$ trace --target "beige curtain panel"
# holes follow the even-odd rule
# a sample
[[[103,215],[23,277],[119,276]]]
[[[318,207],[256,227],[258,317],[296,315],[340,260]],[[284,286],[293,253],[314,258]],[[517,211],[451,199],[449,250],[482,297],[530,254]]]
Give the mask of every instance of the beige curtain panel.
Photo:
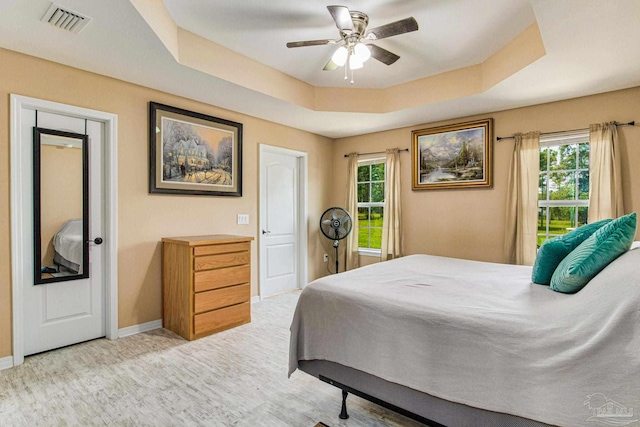
[[[518,133],[514,135],[515,143],[511,165],[510,178],[508,187],[505,238],[505,250],[508,264],[533,265],[537,252],[537,235],[539,160],[540,133],[536,131],[525,134]]]
[[[358,215],[357,184],[358,162],[358,157],[357,153],[350,153],[348,157],[347,192],[346,193],[347,196],[345,209],[348,211],[352,218],[352,232],[345,238],[346,242],[346,270],[356,269],[359,265],[358,242]]]
[[[386,169],[385,200],[383,222],[381,250],[381,261],[402,257],[401,208],[400,158],[399,149],[395,148],[386,150]]]
[[[620,156],[617,127],[615,122],[590,125],[590,156],[589,197],[588,222],[594,222],[608,218],[615,218],[624,214],[621,175]]]

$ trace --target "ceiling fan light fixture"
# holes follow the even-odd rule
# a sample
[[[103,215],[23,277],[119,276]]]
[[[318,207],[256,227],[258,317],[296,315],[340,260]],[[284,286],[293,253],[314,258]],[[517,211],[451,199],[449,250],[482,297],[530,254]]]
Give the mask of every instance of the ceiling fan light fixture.
[[[355,55],[359,58],[362,63],[366,62],[371,56],[371,52],[369,48],[364,44],[360,42],[355,45],[354,51]]]
[[[360,58],[359,56],[354,53],[352,53],[349,57],[349,67],[351,70],[355,70],[363,68],[363,62]]]
[[[341,45],[334,53],[332,57],[332,61],[337,65],[340,66],[344,66],[346,62],[348,55],[348,51],[346,47],[342,46]]]

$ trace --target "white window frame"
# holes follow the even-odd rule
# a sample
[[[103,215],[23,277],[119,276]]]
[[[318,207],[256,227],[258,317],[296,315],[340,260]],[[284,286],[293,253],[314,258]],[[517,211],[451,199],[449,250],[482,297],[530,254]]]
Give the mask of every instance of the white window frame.
[[[386,179],[387,176],[386,171],[386,157],[377,157],[375,158],[371,158],[358,160],[358,168],[361,166],[369,166],[377,164],[384,164],[385,170],[385,177],[384,181],[385,193],[387,184]],[[364,248],[358,247],[358,251],[359,255],[377,257],[381,256],[381,249],[371,248]],[[365,207],[383,207],[383,216],[384,214],[384,209],[385,201],[381,202],[369,202],[357,203],[358,208]],[[356,176],[357,184],[361,183]],[[374,181],[368,180],[369,183],[376,182],[380,181]],[[359,230],[355,230],[359,234]],[[371,240],[369,237],[369,243]],[[356,211],[356,215],[358,214]],[[372,227],[368,227],[369,229]]]
[[[552,207],[571,207],[576,208],[589,206],[589,199],[583,200],[549,200],[549,172],[574,172],[578,173],[584,171],[589,172],[589,165],[585,168],[579,168],[580,154],[578,149],[576,156],[576,168],[565,170],[550,170],[549,151],[547,153],[547,169],[544,171],[540,170],[538,174],[547,173],[547,179],[546,185],[547,191],[547,200],[538,200],[538,208],[546,208],[546,229],[544,235],[537,232],[537,236],[544,236],[548,239],[558,236],[557,234],[549,234],[549,228],[550,220],[549,209]],[[590,136],[588,132],[580,132],[567,135],[544,137],[540,141],[540,150],[546,147],[557,147],[566,145],[579,144],[585,143],[589,144],[590,140]],[[579,178],[576,175],[576,198],[578,194]]]

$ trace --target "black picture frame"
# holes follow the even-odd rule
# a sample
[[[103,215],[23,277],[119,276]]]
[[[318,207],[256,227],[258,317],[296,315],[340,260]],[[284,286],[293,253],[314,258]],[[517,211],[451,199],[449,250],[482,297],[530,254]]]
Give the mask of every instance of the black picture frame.
[[[33,206],[34,284],[37,285],[89,278],[89,172],[88,135],[37,127],[33,127]],[[43,272],[42,257],[42,211],[41,164],[42,160],[41,149],[43,135],[78,140],[81,146],[82,154],[82,219],[82,246],[83,250],[82,257],[81,273],[72,273],[57,277]]]
[[[150,101],[149,106],[149,193],[181,195],[230,196],[242,197],[242,146],[243,124]]]

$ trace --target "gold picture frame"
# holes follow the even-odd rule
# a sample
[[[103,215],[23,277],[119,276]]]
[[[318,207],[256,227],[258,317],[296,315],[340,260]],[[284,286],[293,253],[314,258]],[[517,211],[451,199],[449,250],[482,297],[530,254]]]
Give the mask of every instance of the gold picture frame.
[[[412,190],[452,189],[461,188],[484,188],[492,186],[493,140],[493,118],[412,131]]]

